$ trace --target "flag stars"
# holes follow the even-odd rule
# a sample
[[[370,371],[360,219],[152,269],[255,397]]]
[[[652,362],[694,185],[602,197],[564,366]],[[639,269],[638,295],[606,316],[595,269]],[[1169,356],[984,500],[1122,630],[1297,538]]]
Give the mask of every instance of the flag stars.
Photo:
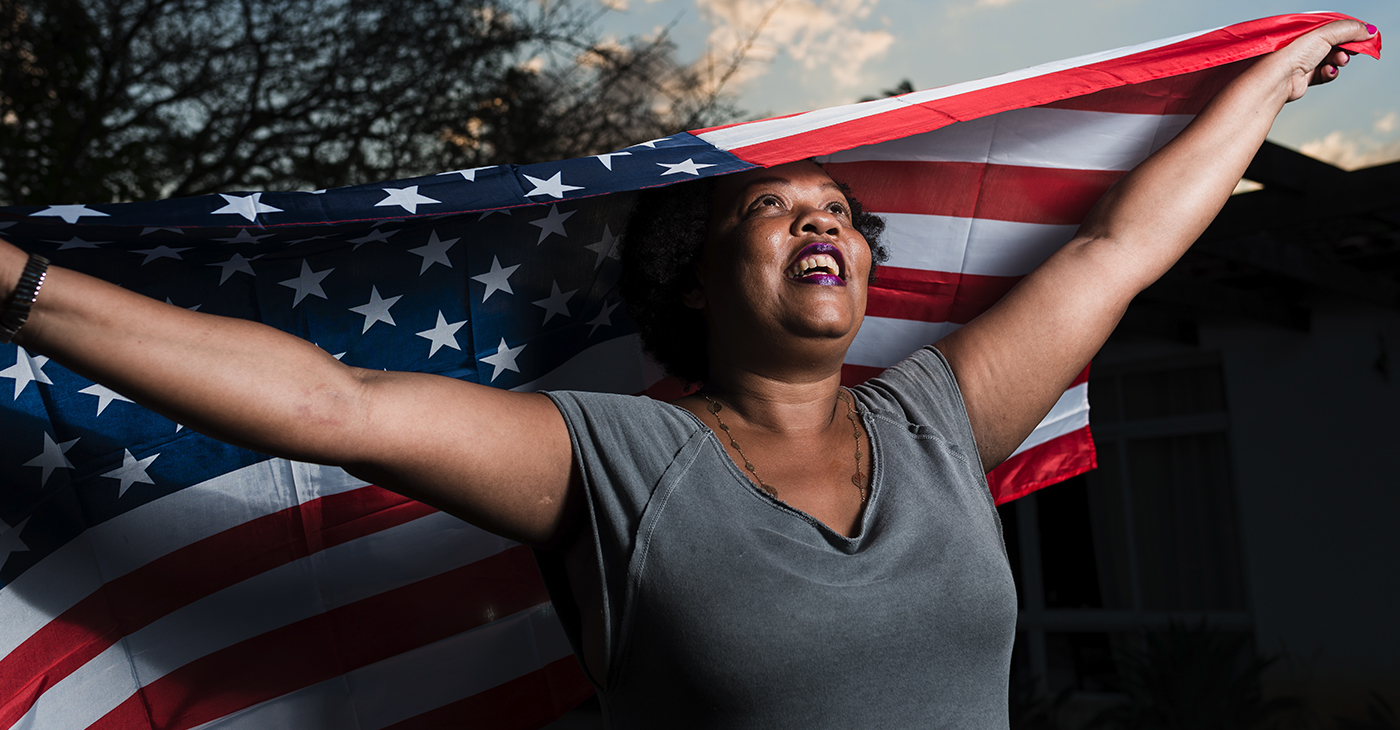
[[[556,279],[552,284],[552,294],[548,297],[531,303],[545,309],[544,325],[555,315],[561,314],[567,317],[571,315],[566,305],[567,300],[575,294],[578,290],[571,290],[567,292],[561,292]]]
[[[585,324],[592,325],[589,334],[590,338],[600,326],[612,326],[610,318],[611,313],[619,306],[620,302],[615,302],[611,304],[605,303],[597,316]]]
[[[403,296],[396,296],[385,299],[381,297],[377,290],[377,286],[373,286],[369,302],[361,306],[349,308],[353,312],[365,316],[362,334],[366,333],[376,322],[383,322],[392,326],[397,326],[388,310]]]
[[[420,276],[426,272],[433,264],[439,263],[449,268],[453,267],[447,256],[447,251],[461,238],[454,238],[443,240],[439,238],[437,232],[433,230],[426,245],[407,251],[423,258],[420,270]]]
[[[55,442],[48,433],[43,432],[43,452],[23,465],[29,467],[37,467],[42,470],[40,487],[44,486],[51,475],[57,469],[74,469],[73,464],[66,458],[66,454],[82,437],[64,442]]]
[[[15,364],[5,369],[0,371],[0,377],[15,379],[13,395],[13,400],[17,400],[29,383],[34,382],[42,384],[53,385],[51,381],[42,369],[49,359],[44,356],[31,356],[22,348],[17,348],[17,356]]]
[[[107,387],[99,384],[94,384],[77,392],[93,396],[98,398],[96,416],[100,416],[107,407],[114,401],[121,401],[131,403],[132,401]]]
[[[541,243],[550,235],[557,234],[567,239],[567,234],[564,227],[564,222],[578,211],[570,211],[562,213],[558,210],[556,205],[551,205],[549,212],[542,218],[530,222],[530,225],[535,226],[541,229],[537,243]]]
[[[31,217],[58,217],[70,224],[76,224],[81,217],[109,217],[109,214],[88,208],[84,205],[48,205],[45,210],[30,214]]]
[[[521,175],[533,185],[534,189],[526,193],[526,197],[531,197],[539,195],[547,195],[557,199],[563,198],[565,192],[584,189],[583,187],[567,185],[562,182],[562,172],[556,172],[552,177],[546,180],[523,174]]]
[[[419,194],[418,185],[401,188],[382,188],[383,192],[387,194],[386,198],[375,204],[375,207],[400,206],[411,214],[416,214],[418,205],[440,204],[441,201]]]
[[[184,251],[190,250],[190,247],[172,248],[164,245],[160,245],[152,249],[140,250],[131,251],[132,253],[145,255],[141,265],[143,266],[157,259],[164,258],[169,258],[177,260],[183,260],[179,254]]]
[[[256,221],[258,214],[265,213],[283,212],[283,210],[261,202],[261,193],[256,193],[246,196],[234,196],[220,193],[220,197],[224,199],[226,205],[216,210],[212,211],[211,215],[239,215],[251,222]]]
[[[609,153],[594,155],[593,157],[601,162],[607,170],[612,171],[612,157],[630,156],[631,152],[615,152],[613,153]]]
[[[471,277],[474,281],[478,281],[486,285],[486,290],[482,298],[483,304],[495,291],[503,291],[508,294],[514,294],[508,279],[520,266],[501,267],[497,257],[493,256],[491,270],[487,273]]]
[[[261,239],[270,237],[274,234],[253,235],[247,228],[241,228],[233,237],[217,239],[211,239],[227,244],[239,244],[246,243],[257,244]]]
[[[612,235],[609,227],[606,223],[602,237],[598,242],[584,246],[598,255],[594,266],[595,270],[600,267],[605,258],[617,260],[621,259],[616,248],[621,236]]]
[[[493,366],[494,370],[490,380],[492,382],[505,370],[520,373],[516,362],[517,358],[526,345],[521,345],[514,348],[508,347],[506,341],[502,338],[496,352],[490,355],[479,357],[480,360]]]
[[[698,176],[700,169],[715,166],[714,164],[700,163],[695,163],[692,158],[688,158],[680,163],[655,163],[659,166],[667,168],[667,171],[660,175],[665,176],[675,174],[688,174],[694,176]]]
[[[375,228],[365,235],[359,238],[351,239],[347,240],[354,245],[352,250],[356,250],[362,245],[366,243],[376,242],[381,243],[388,243],[390,236],[397,232],[397,230],[390,230],[386,231]]]
[[[16,552],[23,552],[31,550],[20,538],[21,534],[30,518],[26,518],[13,528],[0,521],[0,569],[4,566],[10,555]]]
[[[484,170],[491,169],[496,166],[485,166],[481,167],[459,170],[438,173],[439,176],[443,175],[460,174],[465,181],[472,182],[476,182],[476,172]]]
[[[415,335],[429,340],[431,344],[429,358],[436,354],[439,349],[446,347],[460,351],[461,348],[455,337],[456,332],[466,324],[467,320],[453,323],[448,323],[440,309],[437,315],[437,322],[434,328],[416,333]]]
[[[75,236],[66,241],[49,240],[45,242],[59,244],[58,250],[79,249],[95,249],[104,244],[111,243],[110,241],[87,241]]]
[[[245,257],[241,254],[235,253],[230,259],[222,263],[215,263],[206,265],[212,267],[216,267],[221,268],[220,285],[226,282],[234,273],[245,273],[256,278],[256,276],[250,264],[251,261],[262,257],[260,255],[249,258]]]
[[[161,455],[158,453],[140,460],[135,459],[130,450],[124,449],[123,462],[121,467],[101,475],[102,477],[117,479],[119,483],[119,499],[132,486],[137,483],[154,484],[154,482],[147,473],[147,468]]]
[[[292,307],[296,308],[307,295],[315,296],[324,299],[328,299],[321,286],[321,281],[332,272],[333,268],[318,272],[313,272],[305,259],[301,263],[301,272],[298,277],[279,282],[280,285],[292,288],[295,292],[294,301]]]

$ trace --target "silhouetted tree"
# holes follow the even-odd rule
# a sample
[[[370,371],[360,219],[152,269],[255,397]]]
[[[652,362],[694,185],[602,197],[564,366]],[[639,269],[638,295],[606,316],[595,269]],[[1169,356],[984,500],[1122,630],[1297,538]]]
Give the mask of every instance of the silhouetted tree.
[[[603,43],[594,40],[595,11],[568,3],[522,0],[100,0],[6,0],[0,3],[0,202],[13,204],[118,201],[247,189],[321,188],[506,162],[526,162],[596,153],[732,116],[719,90],[720,84],[678,63],[667,37]]]

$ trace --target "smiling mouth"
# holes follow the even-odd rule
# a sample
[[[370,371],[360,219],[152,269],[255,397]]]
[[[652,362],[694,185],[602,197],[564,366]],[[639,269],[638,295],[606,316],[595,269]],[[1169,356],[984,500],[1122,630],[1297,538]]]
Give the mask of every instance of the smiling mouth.
[[[839,250],[829,243],[813,243],[802,249],[795,260],[785,271],[786,278],[805,283],[827,285],[845,285],[842,277],[841,256]]]

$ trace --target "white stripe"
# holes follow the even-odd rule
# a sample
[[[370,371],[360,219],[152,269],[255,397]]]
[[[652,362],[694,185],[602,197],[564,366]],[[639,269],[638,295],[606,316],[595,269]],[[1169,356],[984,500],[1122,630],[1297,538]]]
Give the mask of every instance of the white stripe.
[[[1019,276],[1027,274],[1072,238],[1078,227],[1073,225],[1054,225],[915,214],[881,213],[887,224],[882,239],[891,253],[887,265],[903,268],[997,276]]]
[[[98,589],[104,581],[114,580],[162,556],[240,524],[293,506],[292,494],[323,496],[364,487],[365,483],[336,468],[271,459],[238,469],[129,511],[92,528],[46,557],[0,591],[0,655],[7,655],[44,625]]]
[[[956,324],[947,322],[930,322],[866,316],[845,360],[849,364],[883,368],[891,367],[922,347],[934,343],[960,327]]]
[[[1214,32],[1218,28],[1046,64],[982,79],[859,104],[830,108],[782,118],[756,121],[703,133],[698,137],[723,150],[732,150],[896,110],[902,107],[915,105],[1114,59],[1162,47]]]
[[[572,653],[550,605],[545,603],[478,628],[263,703],[198,727],[194,730],[263,730],[267,728],[294,728],[336,730],[350,727],[377,730],[470,696],[525,675]]]
[[[83,730],[138,690],[124,644],[118,642],[54,685],[12,726],[12,730]],[[63,696],[64,702],[48,701],[53,696]]]
[[[123,693],[94,689],[92,677],[106,678],[122,671],[136,674],[142,687],[201,657],[310,616],[489,557],[515,544],[442,513],[434,514],[331,548],[263,573],[190,604],[131,634],[43,694],[28,714],[50,716],[44,727],[61,717],[73,721],[60,727],[84,727],[119,705],[136,690],[134,686]]]
[[[1026,450],[1081,429],[1089,424],[1089,407],[1086,382],[1066,390],[1026,440],[1013,452],[1013,456]]]
[[[822,162],[842,163],[864,161],[938,161],[1091,170],[1130,170],[1157,148],[1163,138],[1168,139],[1192,120],[1193,115],[1154,115],[1101,112],[1037,107],[1010,111],[993,116],[955,124],[925,133],[854,148],[821,158]]]
[[[536,380],[511,389],[522,392],[566,389],[599,392],[631,394],[639,393],[661,378],[663,374],[658,367],[642,353],[639,335],[633,334],[611,339],[585,349],[558,367]]]

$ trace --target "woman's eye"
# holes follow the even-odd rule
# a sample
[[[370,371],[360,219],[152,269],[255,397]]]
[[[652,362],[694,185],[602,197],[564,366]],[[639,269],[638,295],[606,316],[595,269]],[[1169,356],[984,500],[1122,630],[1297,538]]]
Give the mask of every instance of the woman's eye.
[[[847,208],[844,204],[838,203],[833,203],[828,206],[829,211],[839,216],[846,216],[848,213]]]

